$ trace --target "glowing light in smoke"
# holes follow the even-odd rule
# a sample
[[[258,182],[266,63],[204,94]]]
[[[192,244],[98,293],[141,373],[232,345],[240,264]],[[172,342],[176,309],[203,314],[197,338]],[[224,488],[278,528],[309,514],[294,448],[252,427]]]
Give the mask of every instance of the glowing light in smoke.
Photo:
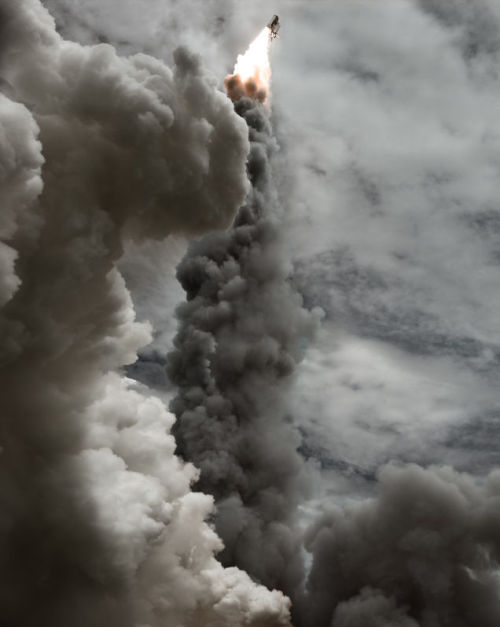
[[[255,81],[257,89],[263,89],[268,91],[271,77],[271,69],[269,57],[269,49],[270,43],[269,30],[266,26],[250,45],[247,50],[243,55],[238,55],[233,74],[240,75],[243,84],[250,80]]]

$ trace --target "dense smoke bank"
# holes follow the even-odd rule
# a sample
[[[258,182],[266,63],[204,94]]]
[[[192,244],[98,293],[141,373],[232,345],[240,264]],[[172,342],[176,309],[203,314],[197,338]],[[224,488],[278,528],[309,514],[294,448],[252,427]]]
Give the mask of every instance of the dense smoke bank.
[[[377,498],[341,509],[336,507],[318,519],[309,531],[305,546],[313,553],[314,559],[308,583],[310,595],[307,604],[308,624],[320,627],[362,627],[369,626],[434,627],[448,625],[456,627],[494,627],[500,623],[500,608],[497,567],[500,554],[500,474],[495,470],[481,486],[469,476],[445,467],[422,468],[415,465],[404,466],[388,465],[379,472],[379,494]]]
[[[117,371],[136,359],[136,351],[150,339],[149,326],[137,324],[128,291],[115,265],[127,239],[162,238],[171,233],[201,233],[209,228],[225,228],[248,191],[245,164],[248,147],[246,126],[202,69],[199,60],[184,49],[177,50],[173,70],[145,54],[122,60],[109,45],[85,47],[60,39],[52,19],[37,0],[4,0],[1,7],[0,182],[2,197],[0,260],[1,417],[0,494],[3,506],[0,521],[0,623],[11,626],[82,626],[269,626],[288,625],[288,603],[281,593],[258,586],[237,568],[223,569],[213,556],[222,544],[205,520],[212,508],[212,498],[189,491],[198,471],[174,456],[175,441],[169,432],[174,418],[158,400],[147,397]]]
[[[240,566],[259,582],[282,589],[293,598],[300,594],[304,571],[300,537],[294,527],[293,516],[304,495],[303,460],[297,451],[300,441],[288,415],[287,398],[294,368],[303,347],[315,328],[316,318],[303,308],[301,300],[288,281],[289,270],[280,241],[280,225],[283,215],[272,181],[271,156],[275,148],[268,114],[257,98],[235,96],[235,85],[242,84],[237,77],[229,77],[226,84],[237,111],[248,124],[251,145],[247,168],[251,183],[251,190],[231,229],[222,233],[210,234],[193,244],[178,268],[178,277],[187,294],[187,302],[178,306],[179,327],[174,350],[168,357],[168,375],[179,387],[179,393],[170,406],[178,418],[175,434],[181,455],[201,469],[199,488],[215,496],[217,508],[214,523],[226,546],[221,556],[223,563]]]

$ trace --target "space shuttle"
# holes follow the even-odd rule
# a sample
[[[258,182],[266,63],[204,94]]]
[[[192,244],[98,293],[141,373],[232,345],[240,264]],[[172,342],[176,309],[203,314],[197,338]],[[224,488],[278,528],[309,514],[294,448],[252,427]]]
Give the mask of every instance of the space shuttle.
[[[273,15],[273,16],[271,20],[267,25],[267,29],[268,27],[270,31],[270,39],[274,39],[278,36],[278,32],[280,28],[279,18],[278,15]]]

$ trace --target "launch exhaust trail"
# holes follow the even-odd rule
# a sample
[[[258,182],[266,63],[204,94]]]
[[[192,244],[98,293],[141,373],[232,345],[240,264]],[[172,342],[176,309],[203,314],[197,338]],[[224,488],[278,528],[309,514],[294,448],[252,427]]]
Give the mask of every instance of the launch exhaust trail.
[[[249,46],[245,53],[238,56],[232,75],[226,77],[225,83],[228,94],[234,102],[245,95],[252,99],[259,101],[263,103],[267,102],[270,87],[271,75],[271,66],[269,56],[271,40],[270,33],[270,26],[265,26]]]
[[[294,527],[294,515],[299,502],[304,499],[303,461],[298,451],[300,437],[290,422],[287,399],[296,363],[300,360],[302,348],[314,333],[317,318],[303,308],[301,299],[288,282],[289,268],[281,240],[282,209],[273,182],[271,159],[275,144],[267,110],[262,103],[268,92],[271,71],[268,57],[269,33],[267,26],[237,61],[234,74],[226,79],[227,89],[237,111],[248,124],[251,147],[247,167],[252,189],[229,231],[207,235],[189,247],[188,253],[178,268],[178,278],[186,291],[187,301],[178,307],[179,327],[173,350],[168,357],[168,374],[180,390],[170,406],[177,416],[175,435],[181,455],[200,469],[199,489],[214,495],[217,508],[215,518],[216,529],[226,545],[220,557],[224,565],[236,565],[244,569],[258,582],[281,589],[294,599],[300,598],[304,576],[300,535]]]

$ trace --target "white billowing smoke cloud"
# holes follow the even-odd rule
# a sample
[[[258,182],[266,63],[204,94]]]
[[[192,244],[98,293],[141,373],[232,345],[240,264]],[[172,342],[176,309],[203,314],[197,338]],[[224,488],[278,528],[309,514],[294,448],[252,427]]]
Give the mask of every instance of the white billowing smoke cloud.
[[[211,497],[189,491],[198,471],[174,456],[175,442],[169,433],[173,419],[159,400],[146,396],[116,370],[135,359],[137,349],[150,340],[149,326],[135,323],[130,296],[115,265],[128,238],[162,238],[172,232],[189,234],[226,226],[248,190],[245,166],[248,145],[246,125],[234,114],[231,104],[202,71],[199,60],[184,50],[176,51],[173,71],[144,54],[121,60],[111,46],[84,47],[60,39],[51,18],[38,0],[4,1],[0,8],[2,94],[0,98],[0,179],[2,198],[0,266],[1,412],[0,492],[2,501],[0,528],[2,589],[0,593],[1,623],[22,626],[111,625],[264,626],[288,624],[288,602],[282,594],[255,585],[243,571],[223,568],[213,556],[223,545],[204,520],[213,507]]]
[[[10,100],[0,92],[0,110],[2,114],[1,140],[2,150],[0,154],[0,182],[2,190],[2,211],[0,215],[0,258],[2,271],[0,275],[0,305],[4,305],[12,296],[19,286],[19,279],[15,272],[14,265],[17,255],[15,250],[6,243],[14,238],[19,229],[29,230],[29,222],[34,223],[37,218],[30,216],[29,209],[42,189],[40,171],[43,161],[37,136],[38,128],[33,118],[24,106]]]

